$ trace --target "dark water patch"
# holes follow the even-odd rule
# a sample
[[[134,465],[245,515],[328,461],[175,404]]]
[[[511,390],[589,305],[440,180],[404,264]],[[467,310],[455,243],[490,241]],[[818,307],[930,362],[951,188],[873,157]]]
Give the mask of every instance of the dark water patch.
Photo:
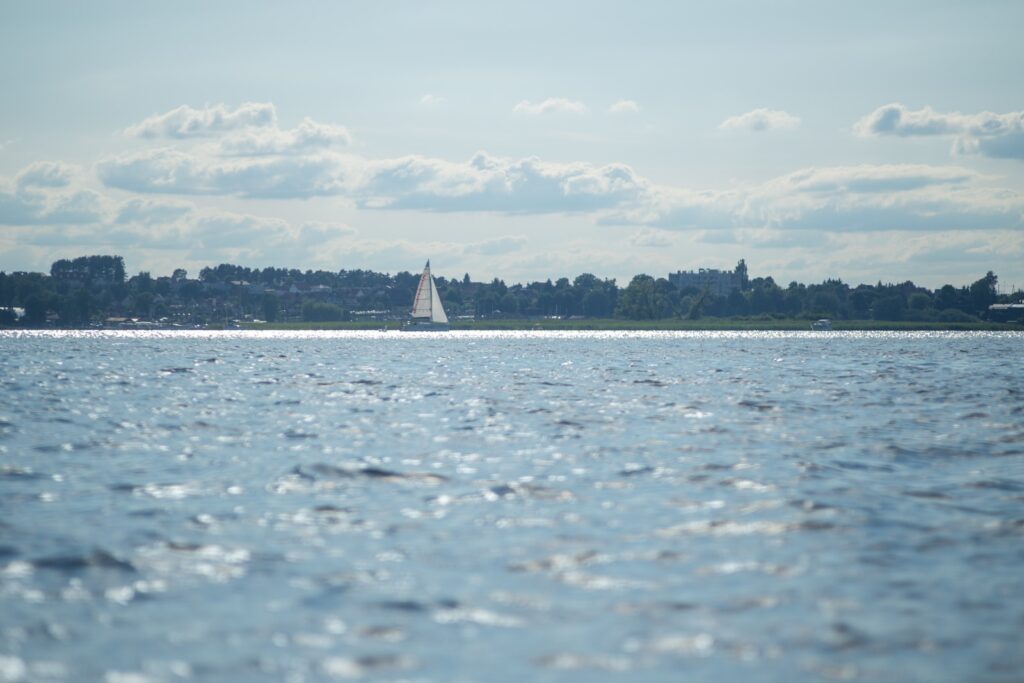
[[[805,512],[816,512],[836,509],[831,505],[810,499],[803,499],[799,500],[790,500],[788,504]]]
[[[965,484],[969,488],[988,490],[995,490],[1009,492],[1019,492],[1024,491],[1024,483],[1011,479],[989,479],[987,480],[981,480]]]
[[[142,509],[131,510],[127,513],[129,517],[142,518],[155,518],[167,515],[168,511],[161,508],[146,508]]]
[[[13,465],[2,465],[0,468],[0,479],[27,480],[34,480],[49,479],[49,476],[33,470],[32,468]]]
[[[350,384],[370,386],[380,385],[384,383],[378,380],[364,379],[357,379],[349,381]]]
[[[304,479],[311,480],[326,478],[351,479],[363,478],[372,480],[392,482],[412,482],[436,484],[448,481],[448,477],[434,473],[418,472],[409,472],[405,473],[373,466],[342,467],[323,463],[316,463],[306,466],[299,465],[293,468],[292,473]]]
[[[830,627],[830,633],[828,637],[832,649],[842,651],[862,648],[867,646],[871,643],[871,639],[867,633],[845,622],[834,622]]]
[[[761,412],[766,412],[779,410],[779,406],[777,404],[766,402],[760,402],[747,399],[744,399],[737,402],[737,405],[743,407],[752,409]]]
[[[632,381],[634,384],[649,385],[649,386],[662,387],[667,386],[666,383],[659,380],[653,379],[640,379]]]
[[[375,603],[378,608],[390,611],[395,611],[407,613],[424,613],[433,609],[426,603],[414,600],[386,600]]]
[[[946,500],[950,499],[950,496],[943,492],[934,490],[904,490],[901,494],[916,498],[940,500]]]
[[[289,429],[282,434],[287,438],[292,439],[314,439],[318,438],[318,434],[301,430]]]
[[[34,445],[33,450],[40,453],[50,454],[69,451],[71,450],[71,444],[62,444],[56,445],[50,444]]]
[[[83,555],[65,555],[48,557],[34,560],[32,564],[37,568],[67,572],[74,572],[93,568],[113,570],[132,573],[136,572],[136,568],[131,562],[118,558],[107,551],[102,549],[97,549],[91,553]]]
[[[6,559],[17,556],[19,554],[19,550],[13,546],[5,545],[0,545],[0,559]]]
[[[701,608],[700,604],[695,602],[675,600],[668,600],[664,601],[641,603],[619,603],[615,605],[614,610],[619,613],[624,614],[632,614],[656,612],[666,612],[670,613],[689,612]]]
[[[862,462],[846,460],[835,460],[831,462],[837,467],[842,469],[853,470],[873,471],[886,472],[895,472],[894,466],[883,464],[871,464]]]
[[[165,375],[189,373],[193,372],[193,368],[189,367],[169,367],[165,368],[162,368],[159,372]]]
[[[485,493],[486,497],[494,499],[505,499],[526,498],[550,501],[570,501],[574,499],[572,492],[542,485],[530,483],[510,482],[512,483],[500,484],[488,488]]]

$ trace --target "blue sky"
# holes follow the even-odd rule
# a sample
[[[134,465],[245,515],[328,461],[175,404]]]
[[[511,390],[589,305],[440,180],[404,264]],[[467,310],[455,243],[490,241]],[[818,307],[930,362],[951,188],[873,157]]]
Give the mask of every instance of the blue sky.
[[[626,280],[633,275],[748,262],[752,274],[809,282],[837,276],[852,282],[910,279],[929,286],[968,283],[992,268],[1005,286],[1024,286],[1024,52],[1019,36],[1024,10],[1021,2],[839,2],[601,3],[591,2],[449,3],[32,3],[0,5],[0,270],[46,270],[56,258],[92,253],[123,254],[129,271],[162,274],[224,262],[329,269],[416,270],[427,257],[441,275],[520,281],[589,273]]]

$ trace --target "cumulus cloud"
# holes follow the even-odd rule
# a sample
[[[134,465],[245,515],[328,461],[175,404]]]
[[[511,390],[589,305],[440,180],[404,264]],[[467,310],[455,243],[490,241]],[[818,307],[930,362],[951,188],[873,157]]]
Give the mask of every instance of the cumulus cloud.
[[[107,213],[108,202],[105,197],[91,190],[70,187],[71,181],[76,172],[75,167],[59,162],[38,162],[25,167],[10,180],[0,182],[0,225],[45,225],[88,224],[103,220]]]
[[[431,107],[438,106],[447,102],[446,98],[427,93],[420,98],[419,103],[424,106]]]
[[[106,186],[139,193],[161,193],[195,195],[230,195],[259,198],[306,198],[340,193],[342,185],[340,163],[337,157],[325,154],[298,156],[244,158],[224,160],[207,158],[175,149],[158,149],[101,160],[96,167],[97,175]]]
[[[15,176],[14,183],[17,188],[29,188],[33,187],[44,188],[58,188],[68,186],[77,171],[76,167],[60,162],[43,161],[33,163],[23,169]]]
[[[279,219],[265,218],[220,211],[214,211],[197,215],[191,226],[191,235],[195,241],[195,247],[205,249],[228,249],[251,248],[255,245],[265,245],[286,241],[295,235],[287,222]]]
[[[608,112],[614,114],[620,114],[637,113],[641,110],[639,106],[634,100],[619,100],[609,107]]]
[[[245,127],[273,127],[277,125],[277,117],[274,105],[270,103],[246,102],[233,109],[223,104],[209,106],[199,109],[186,105],[180,106],[165,113],[151,116],[125,130],[125,134],[134,137],[151,138],[166,137],[180,139],[216,135]]]
[[[869,232],[927,230],[1009,229],[1024,226],[1024,199],[1015,191],[989,186],[986,178],[970,170],[951,166],[895,165],[864,165],[845,167],[810,168],[788,174],[759,185],[722,192],[697,193],[673,188],[652,188],[646,200],[605,218],[605,222],[643,224],[676,229],[748,229],[846,231]]]
[[[986,111],[974,114],[963,114],[959,112],[941,113],[927,106],[913,111],[898,102],[882,106],[854,123],[854,132],[862,137],[875,136],[949,136],[954,137],[953,153],[978,154],[998,158],[1024,159],[1024,111],[1001,114]]]
[[[338,125],[324,124],[306,118],[293,130],[282,130],[275,127],[249,128],[226,137],[220,142],[219,153],[232,156],[289,155],[310,153],[335,146],[343,146],[351,143],[351,136],[347,128]]]
[[[630,243],[634,246],[659,249],[674,246],[676,242],[675,236],[664,230],[647,228],[643,228],[633,234],[630,238]]]
[[[723,130],[745,130],[753,132],[759,132],[771,130],[792,129],[798,127],[801,122],[800,118],[780,110],[772,110],[764,108],[758,108],[746,113],[728,118],[718,126]]]
[[[528,100],[522,100],[513,109],[514,114],[533,116],[558,113],[582,115],[589,113],[589,108],[581,102],[562,98],[549,98],[540,102],[534,103]]]
[[[856,231],[1020,228],[1024,205],[1018,192],[993,186],[991,179],[959,166],[873,165],[807,168],[758,185],[706,191],[656,185],[623,164],[555,163],[532,157],[513,159],[479,153],[463,162],[414,155],[392,159],[373,160],[331,152],[232,158],[204,155],[202,150],[158,149],[100,161],[96,173],[107,186],[140,193],[278,198],[345,197],[362,209],[444,212],[491,212],[507,214],[592,214],[599,224],[637,225],[678,230],[724,230],[747,229]],[[39,209],[26,208],[26,199],[8,198],[4,209],[8,215],[41,215]]]
[[[148,225],[169,223],[179,219],[193,210],[195,206],[182,202],[133,198],[125,202],[119,207],[115,222],[120,224],[131,223],[136,223]]]
[[[509,213],[566,213],[592,211],[613,207],[638,196],[644,183],[629,166],[618,164],[596,166],[582,163],[564,164],[545,162],[533,157],[516,160],[492,156],[481,151],[467,162],[459,163],[416,156],[370,163],[361,184],[355,189],[358,204],[364,208],[413,209],[432,211],[489,211]]]
[[[0,190],[0,225],[44,225],[87,224],[99,222],[105,218],[105,201],[102,196],[92,190],[82,190],[65,193],[45,193],[15,190],[15,191]]]
[[[527,237],[518,235],[516,236],[505,236],[479,242],[468,244],[464,247],[464,252],[468,254],[493,255],[501,255],[521,250],[527,244]]]
[[[308,221],[301,224],[299,228],[300,234],[315,237],[322,240],[330,240],[357,235],[358,231],[354,228],[345,224],[314,221]]]

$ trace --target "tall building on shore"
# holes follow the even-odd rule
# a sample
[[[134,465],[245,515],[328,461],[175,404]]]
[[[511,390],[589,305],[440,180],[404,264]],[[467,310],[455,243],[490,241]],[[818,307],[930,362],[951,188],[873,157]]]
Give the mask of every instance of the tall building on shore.
[[[678,271],[668,275],[668,281],[680,289],[695,288],[701,290],[707,289],[710,293],[716,296],[728,296],[732,291],[741,289],[742,285],[740,274],[736,272],[701,268],[696,271]]]

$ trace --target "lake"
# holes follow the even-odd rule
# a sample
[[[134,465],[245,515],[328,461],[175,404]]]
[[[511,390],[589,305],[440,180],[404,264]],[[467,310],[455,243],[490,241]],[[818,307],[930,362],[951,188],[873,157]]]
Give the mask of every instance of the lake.
[[[1019,681],[1024,672],[1024,333],[498,332],[7,332],[0,341],[0,681],[271,681],[374,680],[455,681]]]

